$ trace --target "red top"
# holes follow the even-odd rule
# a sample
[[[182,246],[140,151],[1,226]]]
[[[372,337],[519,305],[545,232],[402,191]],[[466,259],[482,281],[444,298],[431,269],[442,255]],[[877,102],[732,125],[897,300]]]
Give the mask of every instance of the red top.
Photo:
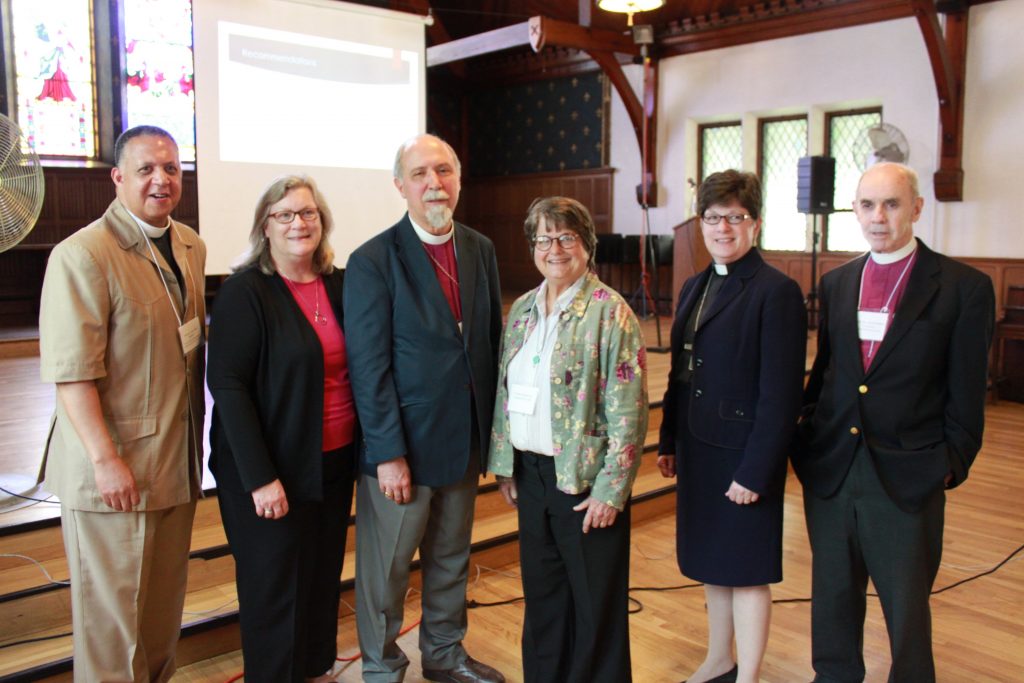
[[[893,313],[896,311],[907,286],[917,252],[916,248],[912,253],[900,260],[889,264],[878,264],[869,255],[863,273],[858,311],[867,311],[878,312],[887,306],[889,317],[886,327],[886,334],[891,326]],[[863,367],[867,370],[878,351],[881,341],[860,340],[860,345]]]
[[[353,442],[356,417],[347,364],[344,334],[330,305],[322,280],[318,277],[313,283],[297,283],[283,278],[296,301],[319,338],[323,352],[324,372],[323,429],[322,451],[326,452],[340,448]]]
[[[457,322],[462,322],[462,316],[460,290],[458,280],[458,271],[454,248],[454,239],[438,245],[423,243],[435,272],[444,295]]]

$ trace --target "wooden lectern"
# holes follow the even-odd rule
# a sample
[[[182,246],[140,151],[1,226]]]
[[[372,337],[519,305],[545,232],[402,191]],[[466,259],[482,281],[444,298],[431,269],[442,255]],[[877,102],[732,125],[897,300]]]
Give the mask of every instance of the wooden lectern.
[[[701,230],[699,217],[694,216],[673,228],[674,240],[673,252],[672,303],[673,319],[678,302],[678,298],[680,290],[687,279],[707,268],[711,261],[711,257],[705,245]]]

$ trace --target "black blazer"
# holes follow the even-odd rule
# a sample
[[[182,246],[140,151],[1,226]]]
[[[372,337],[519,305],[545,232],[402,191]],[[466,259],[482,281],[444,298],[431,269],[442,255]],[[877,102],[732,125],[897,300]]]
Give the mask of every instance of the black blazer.
[[[689,408],[685,425],[676,424],[678,393],[682,385],[673,381],[686,321],[704,291],[713,266],[686,281],[681,291],[671,335],[673,362],[668,388],[664,397],[659,453],[674,453],[677,430],[686,429],[698,440],[716,447],[743,451],[742,461],[734,475],[735,482],[763,495],[783,474],[799,413],[806,355],[806,312],[798,283],[764,262],[756,247],[730,266],[731,272],[702,318],[693,344],[694,371],[689,387]]]
[[[820,288],[821,306],[817,356],[804,394],[804,417],[800,426],[800,448],[793,465],[803,484],[817,497],[833,495],[845,478],[857,446],[863,440],[871,454],[881,481],[891,499],[904,510],[917,511],[931,494],[942,487],[945,474],[952,472],[951,488],[963,482],[982,442],[989,351],[994,327],[994,290],[989,276],[931,250],[918,239],[918,253],[903,296],[869,370],[863,370],[857,326],[857,307],[861,276],[867,254],[824,275]]]
[[[485,471],[496,388],[497,357],[502,325],[500,287],[493,243],[481,234],[457,222],[454,227],[463,322],[461,333],[442,291],[426,251],[407,217],[359,247],[348,260],[345,285],[346,335],[352,385],[365,440],[360,455],[360,471],[376,478],[377,464],[405,455],[415,485],[439,486],[455,483],[465,475],[471,452],[478,448],[481,471]]]
[[[290,502],[319,501],[322,496],[323,354],[319,338],[279,275],[266,276],[255,265],[235,273],[224,282],[216,295],[210,323],[207,380],[214,402],[210,441],[211,445],[210,466],[220,488],[248,492],[280,478]],[[331,309],[340,325],[343,321],[342,293],[344,273],[337,269],[323,278]]]

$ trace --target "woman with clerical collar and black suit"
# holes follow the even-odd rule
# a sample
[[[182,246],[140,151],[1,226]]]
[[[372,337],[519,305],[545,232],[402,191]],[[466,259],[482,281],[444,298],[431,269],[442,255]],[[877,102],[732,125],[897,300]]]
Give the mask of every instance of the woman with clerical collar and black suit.
[[[792,279],[765,263],[754,244],[760,230],[761,187],[756,175],[731,170],[710,175],[698,188],[698,206],[704,240],[714,262],[703,272],[689,279],[682,288],[672,332],[672,361],[668,387],[664,397],[658,464],[664,477],[677,477],[677,557],[682,574],[705,584],[709,635],[706,659],[688,679],[689,683],[757,682],[768,637],[771,603],[770,583],[781,582],[782,518],[787,456],[800,410],[806,351],[806,313],[800,288]]]
[[[498,476],[505,500],[518,507],[520,559],[526,607],[522,643],[524,679],[527,683],[627,683],[632,680],[628,622],[628,594],[630,521],[629,498],[642,453],[648,418],[645,345],[637,319],[623,297],[600,281],[592,269],[596,243],[595,227],[587,209],[573,198],[551,197],[533,201],[524,227],[536,266],[544,278],[542,284],[513,302],[502,338],[497,396],[492,429],[489,469]]]
[[[335,680],[328,675],[335,664],[340,582],[352,496],[358,428],[350,385],[342,323],[342,271],[333,267],[333,251],[327,241],[333,225],[331,214],[312,178],[288,175],[273,182],[259,199],[249,240],[251,249],[218,292],[212,314],[209,340],[208,385],[214,399],[210,467],[217,480],[219,506],[236,567],[245,680],[273,683]]]

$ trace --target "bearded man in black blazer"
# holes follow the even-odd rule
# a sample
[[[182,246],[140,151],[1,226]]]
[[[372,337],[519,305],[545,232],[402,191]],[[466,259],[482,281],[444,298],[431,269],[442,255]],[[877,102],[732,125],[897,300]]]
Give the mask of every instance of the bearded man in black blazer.
[[[363,664],[363,680],[372,683],[402,681],[409,661],[395,641],[401,627],[411,560],[419,549],[422,577],[422,616],[419,641],[424,678],[434,681],[502,683],[505,677],[491,667],[470,658],[461,644],[467,628],[466,591],[473,511],[480,472],[485,472],[496,387],[497,356],[502,325],[497,263],[491,240],[452,219],[461,188],[459,161],[453,149],[438,137],[423,135],[402,144],[395,158],[394,182],[409,208],[402,220],[358,248],[348,260],[344,290],[345,330],[352,388],[364,435],[357,489],[357,625]]]
[[[881,601],[889,634],[892,659],[889,683],[934,681],[929,596],[941,559],[946,489],[961,485],[982,444],[988,356],[994,324],[994,294],[990,277],[933,251],[912,235],[923,205],[914,170],[899,164],[881,163],[864,172],[853,207],[872,252],[824,275],[820,284],[821,309],[817,356],[805,391],[804,410],[794,467],[804,487],[804,503],[813,558],[812,619],[812,654],[816,683],[862,681],[866,673],[862,653],[867,581],[870,576]]]

